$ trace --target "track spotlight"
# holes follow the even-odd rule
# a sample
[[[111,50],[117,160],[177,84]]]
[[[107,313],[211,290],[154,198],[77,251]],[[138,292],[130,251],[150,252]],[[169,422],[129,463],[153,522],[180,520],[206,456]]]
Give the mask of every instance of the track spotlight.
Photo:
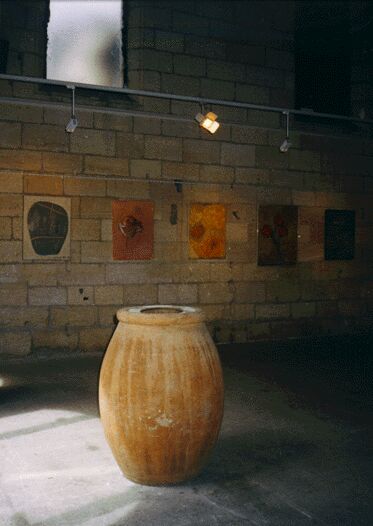
[[[78,120],[75,115],[75,86],[67,86],[68,88],[72,90],[72,96],[71,113],[71,117],[69,121],[66,126],[65,131],[68,133],[73,133],[77,127],[78,125]]]
[[[280,152],[285,153],[287,152],[292,145],[289,138],[289,127],[290,129],[289,122],[289,117],[290,119],[289,112],[287,111],[283,113],[286,115],[286,137],[285,139],[280,146]]]
[[[203,113],[197,113],[195,117],[195,119],[199,124],[202,127],[208,131],[212,134],[214,134],[217,130],[219,128],[220,124],[217,120],[217,116],[214,112],[209,112],[204,115]]]
[[[286,153],[288,151],[291,146],[291,142],[290,142],[287,137],[280,146],[280,150],[282,153]]]
[[[75,117],[71,117],[71,118],[67,124],[65,130],[69,133],[73,133],[77,127],[78,125],[78,121]]]

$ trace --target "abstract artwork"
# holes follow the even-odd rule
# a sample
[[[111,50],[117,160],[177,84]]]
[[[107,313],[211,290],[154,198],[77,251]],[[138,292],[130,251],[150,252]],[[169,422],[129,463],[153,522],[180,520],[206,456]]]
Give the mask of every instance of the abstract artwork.
[[[355,210],[335,210],[329,209],[325,211],[325,260],[349,260],[354,258],[355,246]]]
[[[192,204],[189,213],[189,257],[195,259],[204,259],[225,258],[226,227],[226,206],[219,204]]]
[[[69,257],[70,253],[70,216],[71,202],[69,198],[62,197],[28,196],[24,196],[24,203],[23,247],[23,259],[56,259]]]
[[[310,261],[320,261],[324,259],[324,209],[320,207],[299,207],[298,214],[298,255],[297,260],[305,262]]]
[[[266,205],[264,206],[259,206],[258,217],[258,265],[283,265],[294,264],[297,259],[297,227],[298,209],[296,206],[278,205]]]
[[[150,201],[135,201],[117,200],[112,202],[112,225],[113,247],[113,260],[142,260],[151,259],[153,255],[154,223],[153,219],[154,213],[154,204]]]

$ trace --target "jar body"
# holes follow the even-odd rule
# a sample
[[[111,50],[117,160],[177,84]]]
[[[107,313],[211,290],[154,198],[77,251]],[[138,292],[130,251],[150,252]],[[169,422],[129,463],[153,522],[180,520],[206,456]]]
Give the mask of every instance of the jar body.
[[[221,366],[217,351],[204,323],[198,316],[188,322],[187,317],[170,312],[171,323],[167,323],[167,306],[161,314],[149,315],[159,319],[159,323],[140,323],[146,308],[139,309],[139,323],[136,323],[136,315],[126,319],[129,309],[122,309],[118,313],[119,323],[107,349],[100,372],[99,395],[100,413],[106,437],[118,464],[126,477],[138,483],[152,485],[176,483],[193,477],[201,470],[217,439],[223,414],[223,384]],[[148,307],[153,310],[159,307]]]

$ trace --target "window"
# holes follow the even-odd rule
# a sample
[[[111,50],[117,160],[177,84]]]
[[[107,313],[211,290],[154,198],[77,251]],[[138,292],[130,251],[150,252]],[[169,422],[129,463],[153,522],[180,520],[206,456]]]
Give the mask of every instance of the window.
[[[297,24],[295,37],[295,51],[296,109],[307,108],[317,112],[344,115],[350,115],[351,111],[351,46],[349,13],[345,3],[313,1],[315,2],[300,2],[297,17]]]
[[[1,74],[6,73],[7,63],[8,54],[9,50],[9,44],[8,40],[0,39],[0,72]]]
[[[96,0],[92,1],[82,0],[50,0],[50,16],[47,31],[48,35],[47,52],[47,79],[98,85],[109,87],[123,87],[123,48],[122,44],[123,10],[122,0]]]

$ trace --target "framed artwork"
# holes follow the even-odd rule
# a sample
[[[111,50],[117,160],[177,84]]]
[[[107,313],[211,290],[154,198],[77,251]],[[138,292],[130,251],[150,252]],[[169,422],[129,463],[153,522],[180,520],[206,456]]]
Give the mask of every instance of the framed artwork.
[[[153,255],[154,227],[154,204],[150,201],[135,201],[117,200],[112,202],[112,227],[113,249],[113,260],[142,260],[151,259]]]
[[[258,265],[287,265],[296,263],[297,259],[297,233],[298,207],[286,205],[261,205],[258,210]]]
[[[349,260],[354,258],[355,248],[355,210],[335,210],[329,209],[325,211],[325,260]]]
[[[324,259],[324,208],[316,207],[299,207],[298,212],[298,253],[297,260],[305,262],[316,261],[320,261]]]
[[[225,258],[226,246],[226,207],[221,204],[192,204],[189,211],[189,257],[195,259],[206,259]]]
[[[61,259],[70,257],[71,203],[70,198],[63,197],[37,196],[24,196],[23,246],[23,259]]]

